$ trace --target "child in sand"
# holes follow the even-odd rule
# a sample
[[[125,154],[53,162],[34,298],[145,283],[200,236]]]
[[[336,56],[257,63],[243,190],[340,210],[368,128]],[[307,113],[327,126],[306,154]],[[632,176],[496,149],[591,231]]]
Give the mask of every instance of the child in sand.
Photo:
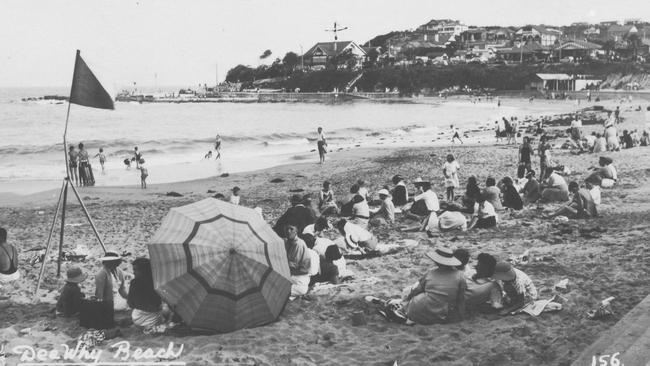
[[[144,165],[145,161],[144,159],[140,159],[139,162],[141,174],[141,187],[142,189],[146,189],[147,187],[146,180],[148,176],[148,170]]]
[[[73,266],[68,269],[66,273],[66,283],[61,290],[56,306],[56,314],[65,317],[71,317],[79,315],[82,300],[85,296],[81,291],[78,284],[82,282],[88,277],[79,267]]]
[[[504,262],[500,262],[496,264],[493,277],[497,282],[502,290],[503,298],[503,303],[505,308],[500,314],[505,315],[524,306],[533,301],[537,300],[538,296],[537,290],[534,284],[528,275],[517,269],[512,267],[510,263]]]
[[[104,166],[106,159],[106,157],[103,151],[103,148],[100,148],[99,151],[94,157],[99,157],[100,164],[102,169],[102,173],[106,172],[105,171],[105,166]]]
[[[446,193],[447,197],[447,201],[452,202],[454,199],[454,189],[459,187],[458,171],[460,168],[458,161],[455,159],[453,154],[448,154],[445,162],[443,166],[443,174],[445,179]]]
[[[336,215],[339,211],[335,201],[333,192],[330,186],[330,181],[323,181],[323,188],[319,192],[319,201],[318,206],[321,215]]]
[[[239,205],[240,201],[240,194],[239,196],[240,189],[238,186],[234,186],[236,187],[233,187],[229,202],[232,204],[237,205]]]

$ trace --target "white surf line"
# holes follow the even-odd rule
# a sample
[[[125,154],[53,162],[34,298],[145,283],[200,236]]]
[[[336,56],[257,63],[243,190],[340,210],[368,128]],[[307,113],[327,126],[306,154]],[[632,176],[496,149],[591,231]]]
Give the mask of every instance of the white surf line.
[[[94,365],[99,366],[186,366],[186,362],[98,362],[78,363],[74,362],[64,363],[59,363],[53,362],[51,363],[19,363],[18,366],[72,366],[76,365],[77,366],[81,365],[88,366]]]

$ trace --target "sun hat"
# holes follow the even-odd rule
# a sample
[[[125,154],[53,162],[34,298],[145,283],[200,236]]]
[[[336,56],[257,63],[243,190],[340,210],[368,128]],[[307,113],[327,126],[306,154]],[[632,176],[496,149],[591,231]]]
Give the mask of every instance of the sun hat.
[[[389,194],[388,190],[386,189],[381,189],[378,191],[378,195],[383,195],[388,196]]]
[[[450,266],[458,266],[462,264],[458,259],[454,257],[452,249],[448,247],[440,246],[433,251],[427,253],[426,255],[437,264],[445,265]]]
[[[420,177],[416,178],[413,182],[415,186],[422,185],[430,183],[431,182],[427,181],[424,180]]]
[[[493,278],[497,280],[508,281],[514,280],[517,277],[510,263],[504,262],[498,262],[495,267]]]
[[[104,256],[98,259],[103,262],[106,261],[122,261],[122,259],[120,255],[115,252],[106,252]]]
[[[68,268],[66,272],[66,278],[67,276],[66,282],[77,283],[83,282],[87,277],[87,274],[83,272],[81,268],[76,266],[75,266]]]

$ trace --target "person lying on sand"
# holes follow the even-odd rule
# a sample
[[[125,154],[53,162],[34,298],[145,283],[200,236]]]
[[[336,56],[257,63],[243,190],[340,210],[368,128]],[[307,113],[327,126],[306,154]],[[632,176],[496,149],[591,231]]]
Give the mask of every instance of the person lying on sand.
[[[568,186],[564,178],[560,175],[553,169],[550,174],[545,183],[541,183],[541,202],[545,203],[552,202],[564,202],[569,200],[569,191]]]
[[[458,230],[465,231],[467,230],[467,220],[465,215],[459,211],[459,207],[446,203],[448,202],[440,202],[441,210],[434,214],[430,215],[429,219],[425,228],[429,236],[432,236],[434,232],[445,232]]]
[[[575,180],[569,183],[569,190],[573,195],[572,202],[549,215],[545,216],[547,218],[553,218],[562,215],[571,219],[592,218],[597,216],[596,206],[589,190],[579,187],[579,184]]]
[[[475,228],[481,229],[494,227],[497,225],[498,219],[496,212],[494,208],[485,198],[481,196],[475,204],[472,219],[468,226],[468,230]]]
[[[523,272],[515,268],[509,262],[497,262],[493,277],[497,282],[502,291],[504,308],[501,312],[501,315],[506,315],[520,308],[533,301],[537,300],[538,296],[537,290],[530,277]]]
[[[465,302],[468,309],[477,308],[481,310],[489,310],[502,308],[502,296],[501,289],[496,282],[492,278],[496,264],[496,259],[491,255],[484,253],[479,254],[477,261],[476,268],[469,265],[471,259],[468,251],[461,248],[453,251],[454,257],[460,261],[461,265],[455,267],[464,273],[467,286],[465,293]]]
[[[336,228],[343,237],[347,247],[356,250],[365,250],[376,251],[378,242],[376,238],[367,230],[359,226],[344,219],[340,219],[336,224]]]

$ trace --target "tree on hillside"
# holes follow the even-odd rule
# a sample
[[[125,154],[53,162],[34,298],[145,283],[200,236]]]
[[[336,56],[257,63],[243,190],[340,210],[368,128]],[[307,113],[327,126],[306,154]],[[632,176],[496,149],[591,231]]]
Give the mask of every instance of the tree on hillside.
[[[261,59],[265,59],[269,57],[272,53],[271,50],[267,49],[268,50],[265,50],[259,58]]]
[[[638,56],[638,49],[643,46],[642,45],[642,41],[640,37],[635,33],[631,33],[633,34],[629,34],[626,36],[626,40],[629,50],[630,48],[633,52],[633,62],[637,62]]]
[[[240,64],[233,68],[228,71],[226,78],[226,82],[249,82],[253,80],[255,74],[255,70],[247,66]]]
[[[298,64],[299,62],[299,57],[296,53],[292,52],[287,52],[282,60],[283,65],[285,66],[287,70],[292,71],[293,71]]]

